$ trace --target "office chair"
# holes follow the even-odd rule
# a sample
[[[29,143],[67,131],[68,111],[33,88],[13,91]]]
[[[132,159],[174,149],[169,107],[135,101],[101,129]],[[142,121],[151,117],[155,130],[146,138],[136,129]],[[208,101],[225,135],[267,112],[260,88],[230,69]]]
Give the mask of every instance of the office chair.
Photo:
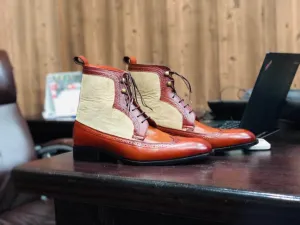
[[[58,148],[66,152],[72,150],[72,139],[61,142],[56,141],[50,142],[46,146],[41,145],[39,148],[35,148],[27,123],[21,114],[16,99],[16,89],[13,74],[13,68],[6,52],[0,49],[0,172],[0,224],[28,225],[43,224],[48,225],[55,224],[55,216],[53,204],[51,200],[42,200],[41,196],[30,195],[18,192],[15,188],[11,176],[11,172],[14,167],[35,159],[55,154]]]

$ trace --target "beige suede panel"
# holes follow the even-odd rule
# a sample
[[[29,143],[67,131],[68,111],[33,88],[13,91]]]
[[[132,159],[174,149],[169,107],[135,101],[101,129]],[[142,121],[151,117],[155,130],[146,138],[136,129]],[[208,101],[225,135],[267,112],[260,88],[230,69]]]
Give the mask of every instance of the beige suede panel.
[[[169,104],[160,100],[161,94],[160,81],[158,73],[148,72],[130,72],[136,82],[137,86],[141,93],[145,103],[151,108],[153,109],[153,111],[142,104],[139,97],[138,101],[141,107],[146,113],[149,116],[159,125],[165,127],[177,129],[182,129],[183,123],[183,116],[176,108]]]
[[[83,74],[81,90],[80,97],[80,102],[77,111],[76,120],[81,123],[92,128],[100,131],[105,133],[129,139],[133,138],[134,131],[134,127],[133,123],[129,117],[125,114],[119,110],[113,108],[115,93],[115,88],[113,80],[105,77],[90,75]]]

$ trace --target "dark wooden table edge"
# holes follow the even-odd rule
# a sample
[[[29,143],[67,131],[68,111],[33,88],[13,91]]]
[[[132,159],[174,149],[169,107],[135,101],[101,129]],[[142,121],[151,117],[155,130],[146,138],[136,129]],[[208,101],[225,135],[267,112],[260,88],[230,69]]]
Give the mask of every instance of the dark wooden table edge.
[[[243,207],[245,204],[255,206],[264,206],[282,208],[300,208],[300,196],[260,192],[256,192],[237,189],[215,187],[151,180],[143,180],[131,178],[122,178],[114,176],[104,175],[98,176],[95,183],[96,175],[84,174],[84,177],[80,176],[75,177],[74,174],[61,171],[53,171],[50,173],[46,171],[28,169],[21,166],[13,169],[13,177],[17,188],[25,192],[33,192],[37,194],[44,194],[56,198],[68,200],[71,199],[80,202],[99,204],[115,207],[120,207],[168,213],[176,213],[188,216],[194,215],[191,211],[211,208],[212,211],[219,207],[221,211],[226,211],[226,207],[230,208],[234,205]],[[170,212],[165,205],[173,205],[174,206]],[[155,204],[155,209],[152,208]]]

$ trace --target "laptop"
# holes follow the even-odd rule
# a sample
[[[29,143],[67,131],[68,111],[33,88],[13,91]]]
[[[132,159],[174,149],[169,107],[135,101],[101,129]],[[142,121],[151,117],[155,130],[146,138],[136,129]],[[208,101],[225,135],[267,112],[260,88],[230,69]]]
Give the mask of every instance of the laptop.
[[[243,128],[251,131],[258,137],[265,137],[277,131],[278,129],[277,122],[286,99],[287,95],[292,83],[300,62],[300,54],[284,53],[274,53],[267,53],[264,60],[254,87],[244,111],[241,120],[233,120],[223,121],[210,126],[221,128]]]

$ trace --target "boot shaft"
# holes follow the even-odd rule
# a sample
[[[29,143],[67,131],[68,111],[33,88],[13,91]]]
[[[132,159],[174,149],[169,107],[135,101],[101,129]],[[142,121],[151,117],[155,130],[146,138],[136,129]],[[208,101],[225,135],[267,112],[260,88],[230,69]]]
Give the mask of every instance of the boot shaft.
[[[131,139],[143,139],[149,126],[145,116],[137,107],[132,96],[130,83],[130,75],[128,72],[111,67],[90,65],[83,56],[73,58],[75,62],[83,66],[82,75],[82,82],[80,94],[80,99],[77,111],[76,121],[98,131],[124,138]]]
[[[191,107],[185,103],[176,93],[174,86],[174,80],[171,75],[171,69],[165,66],[157,65],[137,64],[135,59],[128,57],[124,57],[124,62],[128,64],[128,68],[137,85],[146,104],[152,108],[153,110],[148,109],[141,105],[140,99],[138,98],[139,103],[144,111],[160,126],[167,127],[175,129],[193,130],[196,116]]]
[[[107,159],[114,161],[139,165],[164,165],[189,162],[207,156],[211,151],[211,145],[207,142],[198,138],[185,138],[172,136],[155,128],[155,124],[140,108],[136,102],[140,93],[135,82],[130,73],[115,68],[90,65],[83,56],[73,58],[75,62],[83,67],[83,74],[79,105],[73,131],[74,148],[73,149],[73,156],[75,160],[88,161],[102,161]],[[142,97],[139,98],[142,107],[148,109]]]

